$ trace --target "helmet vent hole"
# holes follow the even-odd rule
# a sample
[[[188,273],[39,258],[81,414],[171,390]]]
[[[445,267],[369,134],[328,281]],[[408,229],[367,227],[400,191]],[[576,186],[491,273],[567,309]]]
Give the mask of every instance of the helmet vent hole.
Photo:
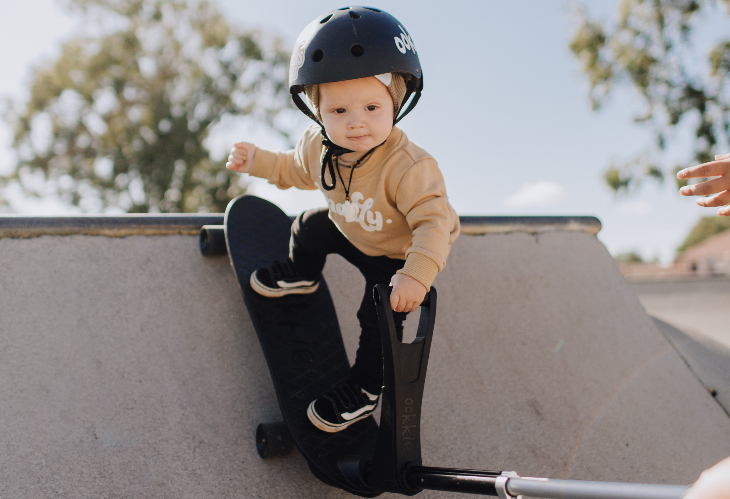
[[[315,50],[312,56],[312,60],[315,62],[319,62],[323,59],[324,55],[324,51],[320,49],[316,49],[318,50]]]
[[[331,14],[327,16],[320,21],[320,24],[324,24],[328,21],[329,21],[332,16],[332,14]]]
[[[350,11],[349,14],[350,18],[355,19],[359,19],[361,16],[358,14],[352,11]]]
[[[341,11],[348,10],[352,7],[347,6],[349,7],[344,7],[339,9],[337,9]]]
[[[363,46],[361,44],[357,43],[351,46],[351,54],[356,57],[359,57],[363,55],[365,51]]]
[[[371,11],[380,13],[382,11],[380,10],[375,8],[369,7],[363,7],[366,9]]]

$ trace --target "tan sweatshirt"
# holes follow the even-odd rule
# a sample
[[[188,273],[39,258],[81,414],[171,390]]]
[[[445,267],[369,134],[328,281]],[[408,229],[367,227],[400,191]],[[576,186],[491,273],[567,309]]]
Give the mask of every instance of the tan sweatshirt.
[[[273,152],[257,148],[250,174],[265,179],[283,190],[292,187],[311,190],[320,189],[328,200],[330,218],[353,245],[368,256],[383,256],[406,260],[403,269],[398,271],[415,279],[429,289],[437,273],[443,269],[451,244],[460,233],[459,218],[449,203],[443,178],[436,161],[424,150],[411,142],[399,128],[393,127],[388,139],[354,170],[349,190],[351,203],[356,207],[348,209],[342,205],[346,202],[345,189],[338,175],[335,190],[324,191],[320,185],[321,162],[324,153],[319,126],[314,125],[306,131],[293,151]],[[340,165],[340,173],[347,186],[351,169]],[[331,182],[326,171],[327,183]]]

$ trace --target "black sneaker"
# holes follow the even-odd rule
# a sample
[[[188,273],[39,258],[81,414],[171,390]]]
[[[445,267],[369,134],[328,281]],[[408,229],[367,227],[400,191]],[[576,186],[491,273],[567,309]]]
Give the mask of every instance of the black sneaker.
[[[369,393],[360,387],[352,380],[348,379],[324,395],[313,401],[307,409],[307,414],[310,421],[320,430],[331,433],[341,431],[350,425],[371,415],[378,405],[379,395]]]
[[[307,280],[298,275],[294,266],[290,260],[276,260],[267,267],[262,267],[251,274],[250,283],[252,289],[261,295],[274,298],[284,296],[290,294],[307,294],[315,292],[318,288],[319,284],[319,279],[313,280]]]

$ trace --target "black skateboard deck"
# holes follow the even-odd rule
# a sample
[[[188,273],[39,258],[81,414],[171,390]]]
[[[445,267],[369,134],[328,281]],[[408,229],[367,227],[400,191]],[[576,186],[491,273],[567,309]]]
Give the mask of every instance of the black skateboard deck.
[[[340,471],[338,461],[349,456],[361,456],[370,459],[374,454],[378,432],[378,427],[372,416],[336,433],[326,433],[314,427],[307,417],[306,411],[309,404],[349,375],[349,365],[333,303],[324,278],[316,292],[309,295],[293,295],[277,298],[267,298],[252,291],[249,282],[251,273],[275,260],[287,258],[291,226],[291,219],[276,205],[255,196],[242,196],[230,202],[225,215],[225,235],[228,252],[246,304],[269,368],[284,421],[297,447],[308,462],[313,473],[324,482],[360,496],[371,497],[378,495],[371,490],[344,477]]]

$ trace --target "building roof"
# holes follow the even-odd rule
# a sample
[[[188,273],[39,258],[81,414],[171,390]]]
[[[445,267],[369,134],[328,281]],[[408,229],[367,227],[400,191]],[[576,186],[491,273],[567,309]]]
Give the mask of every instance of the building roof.
[[[717,259],[721,259],[723,255],[730,251],[730,228],[707,239],[685,251],[680,260],[685,262],[702,260],[708,257],[714,257]]]

